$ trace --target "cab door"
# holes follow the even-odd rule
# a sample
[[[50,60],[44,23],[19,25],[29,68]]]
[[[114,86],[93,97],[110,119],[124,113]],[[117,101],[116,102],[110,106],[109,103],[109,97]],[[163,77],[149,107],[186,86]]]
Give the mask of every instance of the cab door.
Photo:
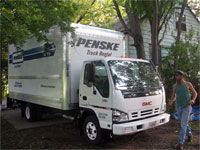
[[[92,109],[96,114],[100,122],[100,125],[104,127],[102,128],[107,128],[108,124],[110,124],[112,117],[112,104],[110,90],[110,83],[106,66],[103,61],[94,61],[85,65],[85,69],[84,73],[83,84],[82,88],[80,90],[80,99],[82,106]],[[93,81],[91,81],[91,78],[90,73],[91,69],[94,69],[93,73]],[[91,63],[92,63],[93,68],[89,67],[91,66]]]
[[[85,65],[83,82],[83,86],[80,90],[80,95],[81,95],[80,99],[86,102],[86,104],[94,106],[109,107],[111,107],[110,92],[110,82],[108,76],[107,69],[105,65],[102,61],[94,61],[92,63],[94,67],[94,79],[93,81],[89,81],[91,80],[89,76],[91,68],[89,68],[91,63],[89,63]]]

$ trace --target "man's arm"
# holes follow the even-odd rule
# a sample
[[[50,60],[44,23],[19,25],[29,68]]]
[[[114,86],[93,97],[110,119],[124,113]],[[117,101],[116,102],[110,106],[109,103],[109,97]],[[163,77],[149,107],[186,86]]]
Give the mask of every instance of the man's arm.
[[[190,91],[191,91],[193,96],[189,104],[193,105],[194,104],[197,97],[197,93],[193,86],[191,82],[188,82],[188,86]]]
[[[169,105],[172,105],[176,100],[175,85],[175,83],[172,88],[173,88],[173,91],[171,99],[169,102]]]

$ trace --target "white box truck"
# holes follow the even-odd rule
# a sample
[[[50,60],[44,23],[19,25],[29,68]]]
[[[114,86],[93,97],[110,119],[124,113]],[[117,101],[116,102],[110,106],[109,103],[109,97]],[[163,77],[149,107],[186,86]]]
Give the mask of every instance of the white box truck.
[[[51,111],[60,112],[66,115],[70,115],[77,120],[80,130],[90,143],[97,144],[101,142],[104,136],[109,134],[118,135],[130,134],[158,126],[168,122],[170,115],[165,113],[166,108],[165,95],[165,90],[157,72],[149,61],[137,59],[121,58],[125,53],[125,42],[123,34],[115,31],[77,24],[70,25],[75,28],[75,38],[71,38],[71,33],[61,33],[58,27],[52,27],[47,35],[48,41],[39,42],[33,37],[28,40],[20,50],[17,50],[14,45],[9,45],[9,67],[8,72],[9,94],[9,98],[16,100],[21,103],[21,109],[22,115],[29,121],[34,121],[40,117],[42,111]]]

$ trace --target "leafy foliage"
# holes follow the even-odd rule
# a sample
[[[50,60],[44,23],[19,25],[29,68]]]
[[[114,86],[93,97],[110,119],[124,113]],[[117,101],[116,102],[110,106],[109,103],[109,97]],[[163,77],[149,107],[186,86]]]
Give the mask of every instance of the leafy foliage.
[[[78,8],[76,4],[71,0],[63,0],[41,1],[30,1],[28,0],[24,1],[20,1],[6,0],[1,2],[1,21],[0,25],[1,31],[1,38],[5,43],[12,44],[20,45],[31,35],[33,35],[39,39],[37,40],[45,39],[45,33],[48,32],[49,28],[53,26],[54,25],[59,25],[63,31],[66,30],[70,30],[69,25],[69,24],[73,19],[75,15]]]
[[[82,0],[74,0],[77,1],[77,4],[82,6],[79,11],[76,19],[75,22],[79,19],[78,18],[84,14],[85,14],[83,19],[82,19],[80,23],[83,24],[92,25],[97,26],[103,28],[107,28],[112,29],[112,24],[118,21],[118,18],[116,12],[114,8],[114,4],[113,4],[112,0],[103,0],[105,1],[97,0],[86,0],[88,1]],[[123,11],[123,7],[120,7],[120,8],[123,12],[123,16],[125,17],[125,11]],[[94,3],[91,7],[91,5],[94,1]],[[119,0],[121,1],[123,0]]]
[[[188,3],[188,4],[199,20],[200,20],[200,5],[199,0],[189,0]]]
[[[192,83],[196,90],[197,91],[199,91],[199,85],[198,72],[200,72],[200,37],[199,33],[198,35],[195,39],[194,36],[194,31],[192,30],[191,29],[189,33],[185,35],[185,38],[181,40],[179,44],[176,47],[174,43],[171,47],[167,47],[168,51],[168,56],[162,59],[161,68],[162,66],[162,75],[164,79],[166,86],[167,96],[170,96],[172,92],[172,86],[175,82],[174,77],[174,75],[176,71],[174,68],[174,55],[175,49],[176,49],[178,56],[178,64],[179,68],[177,69],[184,71],[186,74],[186,80]],[[196,41],[195,43],[193,42]]]
[[[8,62],[8,56],[6,52],[4,50],[2,53],[2,57],[5,58],[1,61],[2,69],[1,67],[2,75],[2,88],[1,86],[2,90],[2,94],[1,92],[2,96],[3,100],[6,96],[8,92],[8,83],[7,76],[8,72],[7,74],[8,70],[7,64]]]

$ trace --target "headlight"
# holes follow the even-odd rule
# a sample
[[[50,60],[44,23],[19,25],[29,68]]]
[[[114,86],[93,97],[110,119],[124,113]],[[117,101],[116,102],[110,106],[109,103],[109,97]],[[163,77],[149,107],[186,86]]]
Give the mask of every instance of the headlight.
[[[128,121],[128,114],[117,110],[113,110],[113,122],[121,122]]]
[[[163,105],[162,105],[160,113],[163,114],[161,113],[165,113],[166,109],[166,103]]]

